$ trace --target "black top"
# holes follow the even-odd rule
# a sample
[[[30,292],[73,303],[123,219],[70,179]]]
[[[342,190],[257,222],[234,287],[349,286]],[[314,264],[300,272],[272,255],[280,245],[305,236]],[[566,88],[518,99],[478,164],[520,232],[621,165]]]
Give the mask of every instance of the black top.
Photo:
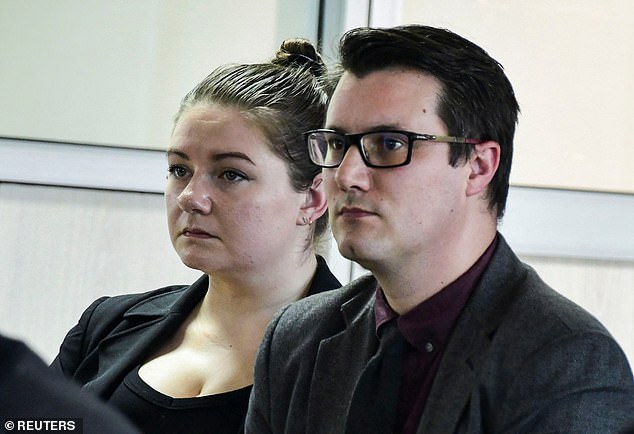
[[[252,386],[247,387],[225,393],[191,398],[173,398],[157,391],[151,387],[140,378],[137,367],[128,374],[110,398],[109,403],[116,407],[144,433],[155,433],[188,434],[200,432],[236,433],[241,430],[248,404],[249,396]]]

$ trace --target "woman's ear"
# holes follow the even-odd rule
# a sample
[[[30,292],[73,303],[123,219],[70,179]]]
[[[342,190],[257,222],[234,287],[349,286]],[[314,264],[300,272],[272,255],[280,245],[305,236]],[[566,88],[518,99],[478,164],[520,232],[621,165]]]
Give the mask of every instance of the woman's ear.
[[[327,208],[327,200],[321,173],[320,173],[315,176],[311,185],[304,195],[306,195],[305,200],[300,210],[297,221],[298,225],[312,224],[314,222],[326,212]]]
[[[475,145],[474,151],[469,159],[469,163],[471,171],[469,177],[467,187],[467,196],[477,195],[486,190],[497,170],[499,165],[501,149],[499,143],[492,141],[487,141]]]

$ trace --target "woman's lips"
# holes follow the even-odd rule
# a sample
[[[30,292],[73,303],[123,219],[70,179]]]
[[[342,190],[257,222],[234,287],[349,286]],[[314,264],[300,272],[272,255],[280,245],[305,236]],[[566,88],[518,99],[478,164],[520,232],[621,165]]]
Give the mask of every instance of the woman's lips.
[[[192,228],[193,229],[186,229],[182,232],[183,236],[191,238],[200,238],[202,239],[213,238],[213,235],[205,231],[200,229],[196,229]]]

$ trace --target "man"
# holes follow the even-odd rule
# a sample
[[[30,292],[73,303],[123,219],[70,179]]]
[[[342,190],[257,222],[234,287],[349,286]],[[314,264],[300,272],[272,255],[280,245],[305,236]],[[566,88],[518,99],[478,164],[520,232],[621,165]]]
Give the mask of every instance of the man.
[[[634,381],[624,353],[602,325],[589,314],[548,287],[531,268],[519,261],[496,228],[505,208],[518,104],[501,66],[479,47],[450,31],[423,26],[408,26],[389,29],[357,29],[345,34],[340,45],[341,74],[328,109],[325,129],[305,134],[314,162],[322,167],[329,205],[331,224],[341,254],[373,272],[338,290],[306,299],[281,311],[268,328],[255,368],[255,383],[247,419],[247,433],[403,433],[552,432],[613,433],[634,429]]]
[[[116,412],[94,397],[84,392],[76,385],[69,381],[54,376],[42,360],[22,342],[0,335],[0,422],[5,429],[0,432],[25,431],[56,432],[73,432],[87,434],[134,434],[139,432],[133,425]]]

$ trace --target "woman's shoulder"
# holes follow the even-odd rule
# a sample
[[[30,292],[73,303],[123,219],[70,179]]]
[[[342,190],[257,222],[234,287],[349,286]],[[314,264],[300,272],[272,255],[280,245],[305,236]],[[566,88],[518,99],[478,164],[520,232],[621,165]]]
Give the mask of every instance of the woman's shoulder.
[[[92,303],[101,309],[109,309],[119,307],[129,308],[146,301],[157,300],[166,300],[176,298],[190,286],[188,285],[171,285],[155,289],[141,292],[104,296],[99,298]]]
[[[93,320],[97,318],[113,316],[121,316],[127,311],[137,305],[156,300],[164,303],[176,298],[189,287],[186,285],[173,285],[143,292],[103,296],[93,301],[82,314],[83,319],[91,318]]]
[[[93,302],[82,314],[75,329],[83,335],[90,336],[98,339],[106,335],[113,329],[118,326],[126,319],[132,319],[136,317],[141,321],[148,320],[152,317],[161,316],[182,308],[182,304],[193,305],[203,296],[207,288],[202,278],[191,285],[172,285],[144,292],[101,297]]]
[[[116,333],[120,333],[137,328],[145,323],[149,324],[154,322],[158,317],[167,315],[174,312],[180,312],[184,313],[193,308],[204,295],[207,289],[207,276],[203,276],[191,285],[172,285],[145,292],[102,297],[94,301],[82,314],[78,322],[67,334],[63,341],[58,355],[51,365],[68,376],[73,375],[88,353],[96,348],[104,339]]]
[[[143,292],[116,295],[102,297],[94,301],[92,305],[87,309],[87,312],[92,311],[91,316],[95,315],[120,316],[129,313],[137,313],[142,315],[153,314],[161,314],[170,310],[181,303],[183,298],[188,299],[193,298],[197,300],[203,296],[208,287],[207,280],[207,276],[203,276],[193,284],[189,285],[171,285]]]

